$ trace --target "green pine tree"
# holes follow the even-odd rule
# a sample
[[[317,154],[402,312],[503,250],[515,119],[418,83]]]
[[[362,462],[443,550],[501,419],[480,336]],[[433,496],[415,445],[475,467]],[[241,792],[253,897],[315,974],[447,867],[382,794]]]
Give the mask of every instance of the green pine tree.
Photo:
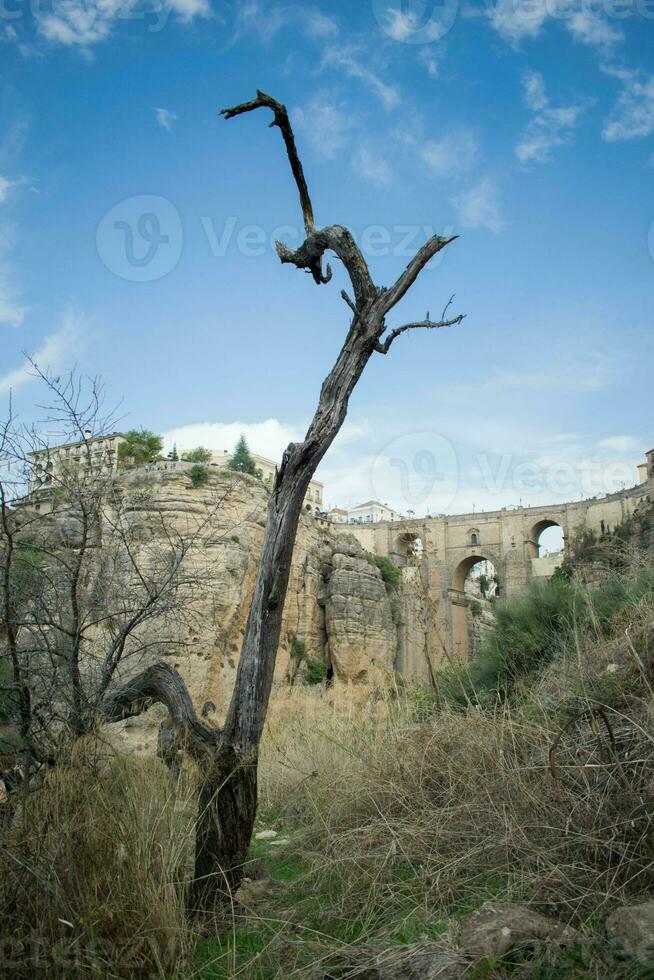
[[[228,468],[231,470],[248,474],[256,477],[260,477],[260,470],[257,469],[255,462],[251,455],[244,435],[241,435],[228,463]]]

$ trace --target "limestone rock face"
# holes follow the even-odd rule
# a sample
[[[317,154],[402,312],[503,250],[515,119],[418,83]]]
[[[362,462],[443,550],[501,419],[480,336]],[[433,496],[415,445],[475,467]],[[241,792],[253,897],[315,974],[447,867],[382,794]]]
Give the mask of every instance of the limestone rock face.
[[[215,473],[203,487],[194,488],[185,472],[136,472],[120,476],[118,489],[126,509],[132,536],[155,557],[166,548],[167,535],[198,536],[184,566],[196,581],[182,617],[163,617],[148,624],[151,659],[171,658],[184,677],[199,712],[205,704],[218,724],[231,694],[262,545],[268,497],[265,487],[258,481],[242,474]],[[341,687],[355,687],[365,696],[368,690],[389,684],[395,667],[398,639],[391,600],[377,567],[353,536],[320,526],[308,515],[302,514],[293,556],[275,676],[276,685],[302,683],[311,667],[319,664],[323,675],[333,679],[335,696]],[[132,746],[150,745],[161,714],[155,709],[143,716],[116,726]],[[141,661],[132,668],[143,669]]]
[[[327,637],[327,652],[337,681],[349,684],[385,685],[393,670],[397,649],[397,630],[393,621],[390,600],[379,571],[364,555],[360,546],[355,542],[335,540],[332,548],[331,567],[325,597],[325,625]]]

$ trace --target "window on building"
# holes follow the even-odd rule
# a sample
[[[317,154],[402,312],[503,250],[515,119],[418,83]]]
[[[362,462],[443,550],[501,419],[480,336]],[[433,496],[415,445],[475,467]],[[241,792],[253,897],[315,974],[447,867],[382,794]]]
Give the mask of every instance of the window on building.
[[[476,532],[471,532],[470,539],[470,544],[474,546],[478,545],[479,541],[478,538],[478,533]]]

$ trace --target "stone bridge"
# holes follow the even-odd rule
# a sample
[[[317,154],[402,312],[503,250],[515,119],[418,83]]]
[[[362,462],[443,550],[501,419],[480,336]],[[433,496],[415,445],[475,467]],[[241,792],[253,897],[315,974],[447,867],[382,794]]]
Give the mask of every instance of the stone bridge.
[[[545,506],[504,508],[500,510],[368,524],[354,524],[347,527],[366,549],[374,554],[386,556],[403,569],[402,587],[423,595],[422,627],[416,637],[416,622],[400,624],[398,668],[403,675],[428,680],[430,665],[442,662],[443,658],[459,660],[469,656],[470,616],[470,598],[464,587],[469,572],[479,561],[489,560],[495,568],[500,584],[499,602],[523,594],[533,580],[551,576],[564,554],[539,556],[539,537],[546,528],[558,526],[562,529],[564,546],[584,527],[599,533],[610,530],[632,515],[639,502],[645,498],[654,500],[654,453],[652,449],[638,470],[642,482],[632,488],[605,496]]]

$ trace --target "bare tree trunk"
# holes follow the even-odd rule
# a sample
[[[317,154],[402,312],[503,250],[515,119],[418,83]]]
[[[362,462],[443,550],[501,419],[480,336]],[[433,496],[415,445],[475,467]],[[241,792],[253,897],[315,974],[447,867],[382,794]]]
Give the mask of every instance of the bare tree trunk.
[[[103,710],[107,721],[135,713],[157,700],[168,705],[172,720],[200,767],[202,779],[196,845],[195,882],[192,899],[196,909],[207,909],[239,883],[256,815],[258,749],[269,703],[295,539],[306,490],[318,466],[345,421],[349,398],[372,354],[387,354],[396,337],[412,329],[433,329],[460,324],[462,316],[446,319],[448,301],[438,322],[426,317],[386,332],[385,315],[401,300],[430,259],[454,239],[434,236],[424,244],[391,288],[378,288],[373,282],[364,258],[348,229],[337,225],[316,230],[312,206],[285,106],[260,91],[255,100],[221,112],[228,119],[262,107],[274,113],[273,126],[280,128],[299,195],[307,239],[296,251],[277,243],[280,260],[310,273],[317,285],[331,281],[331,268],[321,266],[326,251],[334,252],[346,268],[352,287],[353,299],[343,290],[341,294],[352,313],[348,334],[334,366],[322,386],[318,406],[303,442],[288,445],[272,489],[261,556],[234,688],[223,730],[210,729],[199,722],[179,674],[160,663],[126,685]]]

